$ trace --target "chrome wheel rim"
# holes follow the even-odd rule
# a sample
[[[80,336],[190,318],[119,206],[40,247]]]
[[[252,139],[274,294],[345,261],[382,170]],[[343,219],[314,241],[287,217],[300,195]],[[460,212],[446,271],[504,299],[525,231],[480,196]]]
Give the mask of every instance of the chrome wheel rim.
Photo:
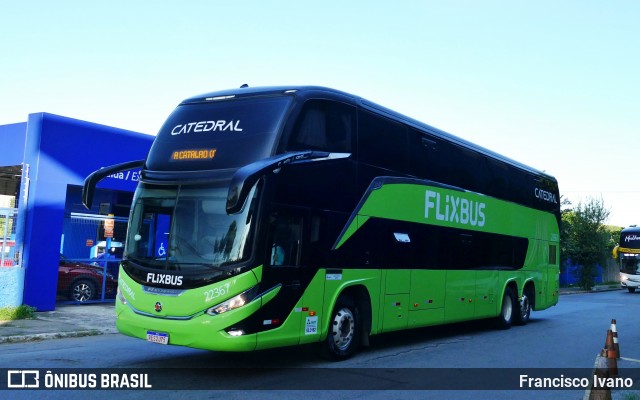
[[[353,314],[349,308],[341,308],[336,314],[333,320],[331,332],[333,336],[333,342],[337,349],[343,351],[349,347],[354,338],[355,332],[355,319]]]
[[[73,292],[73,296],[74,300],[82,302],[86,301],[90,299],[92,294],[91,292],[91,288],[88,284],[84,283],[80,283],[80,284],[74,286]]]
[[[512,302],[510,297],[506,294],[503,299],[502,310],[502,314],[504,321],[510,321],[512,316],[513,308]]]
[[[520,301],[520,306],[521,318],[523,321],[527,319],[529,315],[530,309],[530,303],[528,297],[524,293]]]

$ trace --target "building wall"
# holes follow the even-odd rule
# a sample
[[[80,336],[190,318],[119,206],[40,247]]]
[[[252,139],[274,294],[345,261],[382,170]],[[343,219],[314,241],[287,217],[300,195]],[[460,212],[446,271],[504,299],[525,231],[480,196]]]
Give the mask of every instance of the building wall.
[[[20,123],[4,125],[0,125],[0,143],[2,144],[0,147],[0,167],[5,166],[9,166],[20,165],[23,160],[24,153],[27,123],[23,122]]]
[[[60,246],[68,185],[82,185],[86,176],[99,168],[123,162],[145,158],[154,137],[134,132],[45,113],[29,114],[24,144],[23,175],[20,194],[28,193],[27,202],[20,201],[20,208],[17,237],[22,239],[19,250],[24,271],[24,290],[22,303],[35,307],[41,312],[55,309],[57,275]],[[106,179],[97,187],[133,191],[137,183],[132,179]],[[98,204],[93,211],[97,213]]]

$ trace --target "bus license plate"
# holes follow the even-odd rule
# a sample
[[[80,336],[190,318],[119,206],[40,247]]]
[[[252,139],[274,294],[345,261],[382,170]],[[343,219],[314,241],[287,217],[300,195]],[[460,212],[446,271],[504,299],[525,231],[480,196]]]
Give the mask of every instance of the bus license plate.
[[[167,345],[169,341],[169,334],[160,332],[147,331],[147,341],[160,344]]]

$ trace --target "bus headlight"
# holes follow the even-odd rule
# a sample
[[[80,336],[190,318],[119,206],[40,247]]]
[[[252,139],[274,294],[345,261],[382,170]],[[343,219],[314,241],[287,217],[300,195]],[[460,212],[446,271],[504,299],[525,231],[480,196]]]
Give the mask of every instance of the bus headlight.
[[[254,287],[231,298],[208,309],[207,308],[206,314],[211,315],[217,315],[241,307],[250,302],[255,298],[258,293],[258,286],[254,286]]]
[[[122,304],[127,304],[127,301],[120,289],[119,285],[118,284],[116,293],[117,293],[116,297],[119,299]]]

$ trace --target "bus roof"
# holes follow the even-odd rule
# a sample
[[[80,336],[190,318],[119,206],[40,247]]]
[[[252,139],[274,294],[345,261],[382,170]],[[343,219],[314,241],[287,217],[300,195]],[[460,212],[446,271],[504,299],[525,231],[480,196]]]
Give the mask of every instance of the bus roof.
[[[280,86],[250,87],[243,84],[243,87],[212,92],[193,96],[184,100],[181,104],[197,103],[206,101],[227,100],[246,97],[277,95],[294,95],[303,99],[312,98],[320,94],[329,99],[333,98],[342,101],[349,101],[356,105],[433,135],[460,146],[501,161],[535,175],[544,177],[557,183],[556,179],[551,175],[505,156],[444,131],[375,103],[354,95],[334,89],[320,86]]]
[[[636,225],[632,225],[623,229],[622,229],[621,233],[626,234],[631,233],[640,234],[640,227],[639,227]]]

